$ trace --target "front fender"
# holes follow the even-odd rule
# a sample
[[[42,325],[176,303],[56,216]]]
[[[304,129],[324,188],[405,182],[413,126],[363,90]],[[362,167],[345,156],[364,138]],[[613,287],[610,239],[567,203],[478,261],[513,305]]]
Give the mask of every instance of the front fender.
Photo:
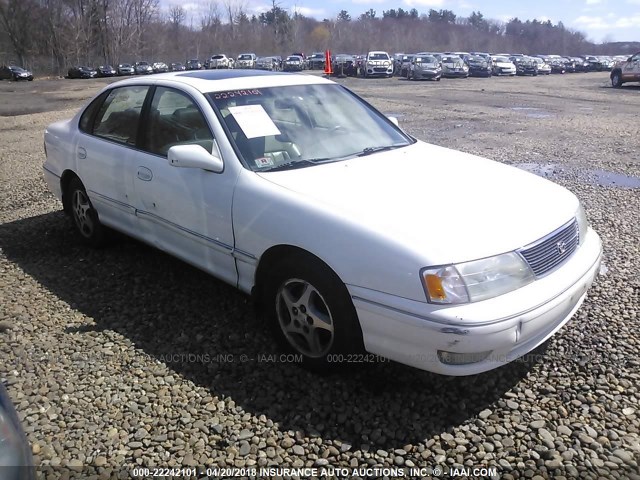
[[[335,271],[343,282],[419,301],[426,301],[419,273],[421,267],[427,264],[427,260],[395,241],[391,237],[372,230],[355,218],[350,218],[324,205],[318,205],[302,194],[286,189],[252,172],[244,171],[240,176],[234,193],[233,210],[233,223],[236,250],[242,254],[236,256],[239,275],[239,288],[249,293],[255,284],[255,273],[262,256],[269,248],[279,245],[288,245],[305,250],[319,258]]]

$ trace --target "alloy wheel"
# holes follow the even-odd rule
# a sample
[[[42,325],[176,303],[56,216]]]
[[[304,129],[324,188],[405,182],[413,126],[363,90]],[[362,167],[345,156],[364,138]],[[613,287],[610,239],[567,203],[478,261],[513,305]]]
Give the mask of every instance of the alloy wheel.
[[[332,315],[327,303],[317,289],[307,281],[295,278],[285,281],[278,290],[276,297],[276,312],[279,325],[288,343],[298,352],[313,358],[320,358],[327,354],[333,345],[334,337],[334,325]]]
[[[90,238],[94,231],[94,223],[90,215],[91,205],[86,193],[78,189],[73,192],[72,199],[72,207],[73,217],[80,233],[86,238]]]

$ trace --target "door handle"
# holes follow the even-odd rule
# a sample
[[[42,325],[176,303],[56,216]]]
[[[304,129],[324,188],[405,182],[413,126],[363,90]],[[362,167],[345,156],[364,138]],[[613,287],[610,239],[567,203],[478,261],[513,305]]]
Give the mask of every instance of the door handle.
[[[86,149],[82,147],[78,147],[77,151],[77,155],[79,159],[85,159],[87,155]]]
[[[139,166],[137,170],[137,176],[140,180],[145,181],[151,181],[153,177],[152,171],[149,169],[145,167],[141,166]]]

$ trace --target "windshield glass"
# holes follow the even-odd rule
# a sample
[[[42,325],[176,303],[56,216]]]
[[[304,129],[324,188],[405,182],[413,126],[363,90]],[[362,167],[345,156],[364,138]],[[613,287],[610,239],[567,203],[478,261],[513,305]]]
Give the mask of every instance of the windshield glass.
[[[253,171],[265,171],[273,169],[297,168],[323,162],[336,161],[358,155],[366,155],[375,151],[396,148],[410,144],[413,140],[392,124],[381,114],[367,105],[340,85],[317,84],[288,86],[237,91],[208,93],[208,96],[217,109],[245,165]]]
[[[244,55],[240,55],[238,59],[241,60],[251,60],[252,58],[252,56],[248,54],[242,54]]]
[[[433,63],[437,63],[437,61],[435,57],[431,56],[420,56],[415,58],[416,63],[425,63],[429,64]]]
[[[389,60],[389,58],[387,54],[383,53],[378,53],[374,54],[370,54],[369,56],[369,60]]]
[[[26,71],[20,67],[12,66],[9,68],[14,72],[21,73]]]
[[[301,58],[296,56],[289,56],[291,57],[287,57],[286,61],[293,62],[297,62],[301,61]]]

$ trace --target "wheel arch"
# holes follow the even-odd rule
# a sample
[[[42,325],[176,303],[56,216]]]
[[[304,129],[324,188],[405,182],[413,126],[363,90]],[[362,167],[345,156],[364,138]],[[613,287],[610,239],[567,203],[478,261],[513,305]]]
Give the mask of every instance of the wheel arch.
[[[70,214],[70,204],[66,195],[68,187],[72,179],[76,178],[81,181],[79,177],[73,170],[67,169],[62,174],[60,180],[61,192],[63,208],[66,214]]]
[[[326,263],[323,259],[303,248],[288,244],[280,244],[269,247],[260,257],[254,277],[254,284],[251,291],[252,298],[255,304],[258,305],[263,292],[263,288],[270,272],[280,263],[286,259],[298,257],[301,261],[308,260],[322,263],[328,269],[338,278],[340,278],[333,268]]]

